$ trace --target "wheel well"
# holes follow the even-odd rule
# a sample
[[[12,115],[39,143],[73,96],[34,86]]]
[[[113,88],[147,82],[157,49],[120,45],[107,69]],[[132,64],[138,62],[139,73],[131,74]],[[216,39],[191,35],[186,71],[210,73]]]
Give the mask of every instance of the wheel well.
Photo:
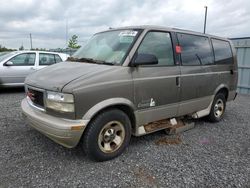
[[[136,119],[132,108],[126,105],[122,105],[123,104],[119,105],[114,105],[106,107],[102,109],[94,115],[91,119],[93,120],[93,119],[104,111],[108,110],[109,109],[114,109],[114,108],[118,109],[122,111],[127,115],[128,115],[129,118],[131,122],[132,130],[134,131],[136,123]]]
[[[218,94],[219,93],[223,93],[225,95],[226,101],[228,98],[228,93],[229,93],[227,88],[222,88],[216,93]]]

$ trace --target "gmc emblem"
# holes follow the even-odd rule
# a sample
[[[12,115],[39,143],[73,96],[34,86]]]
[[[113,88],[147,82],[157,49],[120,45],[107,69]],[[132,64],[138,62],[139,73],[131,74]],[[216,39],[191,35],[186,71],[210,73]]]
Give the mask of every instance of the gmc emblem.
[[[27,95],[33,102],[35,99],[35,97],[34,99],[35,95],[35,94],[29,91],[28,90]]]

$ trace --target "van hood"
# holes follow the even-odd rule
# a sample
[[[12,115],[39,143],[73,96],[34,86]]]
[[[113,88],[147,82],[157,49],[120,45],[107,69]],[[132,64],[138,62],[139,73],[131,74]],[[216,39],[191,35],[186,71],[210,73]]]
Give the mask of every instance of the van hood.
[[[54,91],[62,91],[63,87],[70,83],[71,82],[81,77],[82,78],[87,78],[100,73],[114,68],[115,66],[97,64],[93,64],[81,62],[63,62],[53,65],[49,66],[33,73],[28,76],[25,81],[25,84],[40,88],[41,88]]]

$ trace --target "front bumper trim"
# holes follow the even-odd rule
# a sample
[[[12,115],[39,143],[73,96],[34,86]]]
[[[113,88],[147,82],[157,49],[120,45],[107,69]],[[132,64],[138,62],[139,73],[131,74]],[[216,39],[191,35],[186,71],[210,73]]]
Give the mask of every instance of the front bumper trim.
[[[88,120],[72,120],[55,117],[47,114],[33,107],[28,103],[27,98],[26,98],[22,100],[21,105],[22,110],[28,124],[37,130],[57,143],[62,145],[68,148],[72,148],[76,146],[80,140],[84,130],[88,122]],[[75,127],[79,127],[77,129],[73,128]]]

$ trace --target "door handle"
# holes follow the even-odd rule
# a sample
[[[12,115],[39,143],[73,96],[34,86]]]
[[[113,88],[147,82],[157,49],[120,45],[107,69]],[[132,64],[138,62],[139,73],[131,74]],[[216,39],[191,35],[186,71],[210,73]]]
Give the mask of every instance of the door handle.
[[[31,67],[30,70],[37,70],[33,67]]]
[[[178,77],[180,76],[176,77],[176,83],[177,87],[180,87],[180,77]]]
[[[231,68],[230,73],[231,74],[232,74],[233,76],[234,72]]]

